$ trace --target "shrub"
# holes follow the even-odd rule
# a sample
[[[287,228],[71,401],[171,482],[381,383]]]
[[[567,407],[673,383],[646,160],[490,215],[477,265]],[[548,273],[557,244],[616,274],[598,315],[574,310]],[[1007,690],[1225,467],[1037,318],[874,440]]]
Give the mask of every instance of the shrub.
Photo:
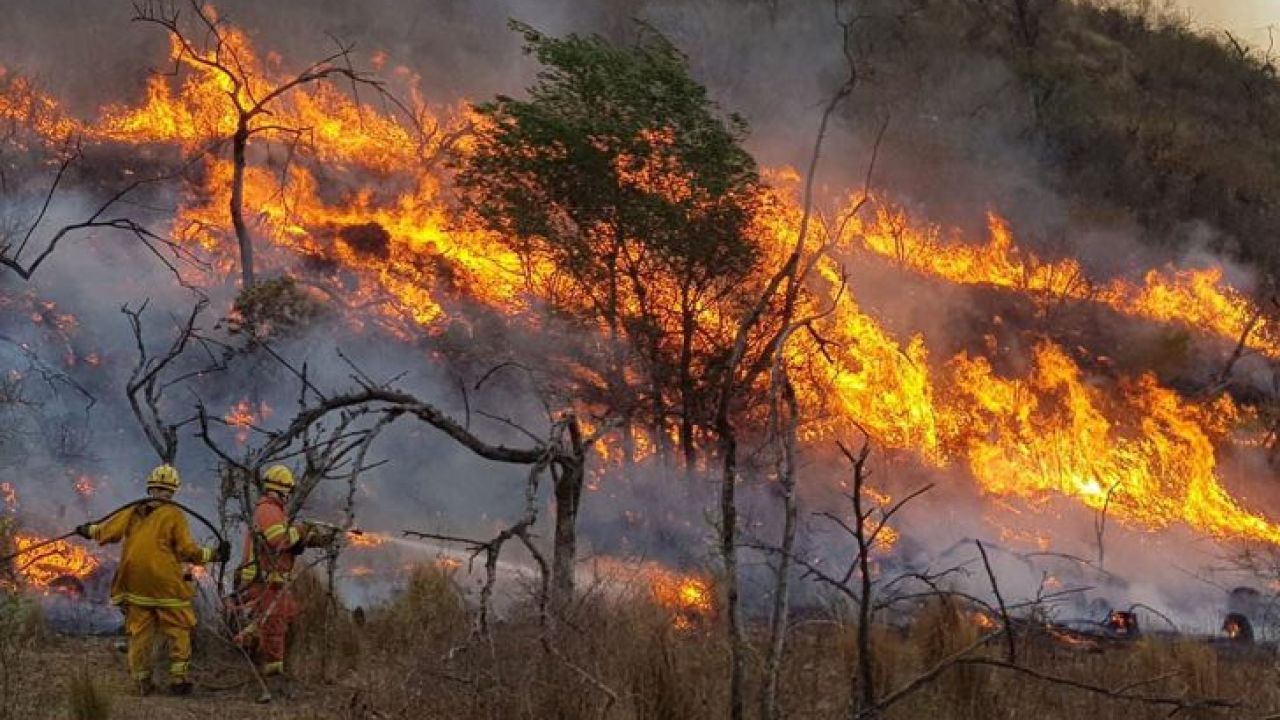
[[[317,298],[299,286],[292,277],[284,276],[262,281],[240,292],[226,321],[227,330],[234,335],[247,335],[250,344],[271,339],[277,340],[300,334],[311,324],[324,315],[325,308]]]
[[[69,679],[67,697],[71,718],[75,720],[107,720],[111,714],[111,698],[98,684],[87,666],[83,666]]]

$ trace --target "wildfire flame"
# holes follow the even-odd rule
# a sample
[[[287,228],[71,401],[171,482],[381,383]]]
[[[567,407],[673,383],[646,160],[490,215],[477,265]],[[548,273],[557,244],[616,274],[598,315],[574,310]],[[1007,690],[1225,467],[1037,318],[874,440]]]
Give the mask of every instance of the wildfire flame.
[[[832,437],[858,423],[881,447],[911,452],[926,466],[963,469],[990,496],[1038,504],[1063,495],[1133,526],[1156,530],[1180,523],[1217,537],[1280,543],[1280,527],[1228,494],[1219,477],[1217,448],[1253,415],[1226,398],[1210,402],[1183,398],[1150,375],[1102,381],[1089,376],[1067,350],[1045,339],[1034,346],[1021,373],[1001,373],[986,357],[933,358],[924,336],[898,337],[859,305],[834,257],[823,256],[802,314],[817,317],[814,334],[796,334],[785,350],[806,415],[802,435],[808,442]],[[411,74],[401,73],[415,117],[434,131],[424,143],[398,115],[362,105],[330,85],[316,82],[291,89],[257,120],[255,143],[293,142],[298,152],[283,168],[269,167],[259,146],[245,173],[245,207],[255,236],[271,241],[259,261],[269,266],[302,257],[316,273],[342,285],[352,304],[376,311],[347,317],[348,322],[371,318],[403,336],[440,331],[455,295],[536,324],[532,301],[556,282],[556,267],[523,264],[504,242],[459,216],[444,196],[450,178],[433,162],[444,149],[466,154],[467,141],[452,142],[474,120],[465,106],[428,106]],[[1225,284],[1222,269],[1150,269],[1139,284],[1120,279],[1092,282],[1073,258],[1049,262],[1017,247],[1006,222],[992,212],[987,243],[975,245],[873,197],[870,213],[852,214],[836,249],[869,251],[911,270],[954,283],[1004,288],[1036,301],[1057,299],[1098,303],[1127,316],[1204,331],[1235,342],[1252,326],[1247,346],[1280,358],[1280,339],[1247,296]],[[251,81],[239,87],[174,44],[170,56],[184,68],[183,76],[153,76],[141,103],[107,106],[95,123],[80,123],[65,117],[55,101],[0,73],[0,118],[17,119],[48,139],[74,130],[97,142],[171,146],[190,154],[232,134],[237,118],[228,93],[264,98],[289,77],[273,55],[263,61],[241,32],[227,27],[225,52],[233,52]],[[225,155],[208,156],[198,188],[183,198],[173,227],[213,256],[222,274],[235,267],[227,214],[233,165]],[[798,237],[801,211],[794,194],[779,182],[764,201],[752,231],[772,259],[785,258]],[[689,183],[652,158],[619,158],[617,171],[638,190],[679,197]],[[655,575],[652,584],[666,605],[705,613],[713,609],[706,581]],[[709,331],[700,341],[729,347],[733,326],[709,306],[696,309]],[[270,411],[245,399],[223,418],[247,438],[249,425]],[[638,459],[654,452],[655,440],[640,433],[629,439]],[[674,298],[676,289],[653,277],[653,298]],[[305,138],[282,137],[266,126],[308,128]],[[606,444],[607,461],[622,455]]]
[[[31,534],[21,533],[14,536],[15,548],[20,554],[13,560],[23,579],[31,586],[52,591],[54,582],[67,578],[84,580],[99,567],[99,561],[83,547],[62,540],[28,551],[45,539]]]
[[[381,546],[387,539],[379,534],[353,530],[347,532],[346,537],[349,544],[353,547],[374,547]]]
[[[701,577],[662,574],[651,578],[651,589],[654,599],[671,613],[673,626],[680,631],[692,629],[715,614],[715,605],[713,591],[708,581]]]
[[[1214,334],[1236,343],[1250,327],[1258,310],[1247,297],[1224,283],[1222,268],[1182,269],[1171,267],[1147,270],[1140,285],[1119,278],[1100,284],[1089,281],[1081,265],[1070,257],[1050,263],[1017,246],[1007,222],[995,213],[988,214],[989,237],[985,244],[970,243],[957,236],[947,237],[939,226],[915,221],[884,203],[878,203],[870,220],[864,222],[858,215],[850,232],[867,250],[891,259],[912,270],[960,284],[996,286],[1048,299],[1099,302],[1122,314]],[[1245,345],[1280,358],[1280,339],[1265,318],[1257,318]]]
[[[645,589],[656,603],[670,614],[672,627],[684,631],[695,629],[717,614],[717,606],[715,592],[709,578],[700,574],[685,574],[674,571],[652,562],[631,565],[620,562],[611,562],[607,571],[628,579],[636,585]]]
[[[263,419],[270,417],[272,409],[266,402],[260,402],[257,407],[247,398],[243,398],[233,406],[223,417],[224,422],[229,426],[237,428],[235,435],[237,442],[242,444],[246,442],[252,428]]]

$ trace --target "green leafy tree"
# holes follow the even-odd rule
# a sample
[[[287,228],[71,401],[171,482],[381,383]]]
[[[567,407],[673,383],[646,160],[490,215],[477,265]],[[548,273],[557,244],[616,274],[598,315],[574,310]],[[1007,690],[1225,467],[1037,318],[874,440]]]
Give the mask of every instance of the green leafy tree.
[[[527,265],[534,292],[558,310],[599,324],[610,340],[598,367],[610,408],[628,422],[644,421],[663,454],[674,418],[687,465],[694,462],[696,429],[707,426],[708,396],[723,344],[715,342],[716,318],[745,297],[744,281],[758,262],[759,251],[748,232],[761,192],[755,161],[742,147],[747,125],[736,115],[722,116],[704,88],[690,76],[686,57],[654,29],[640,24],[633,44],[617,46],[598,36],[552,38],[516,21],[511,27],[525,38],[525,49],[543,65],[525,100],[501,96],[476,108],[480,118],[474,148],[459,168],[457,180],[469,208],[490,228],[504,236]]]

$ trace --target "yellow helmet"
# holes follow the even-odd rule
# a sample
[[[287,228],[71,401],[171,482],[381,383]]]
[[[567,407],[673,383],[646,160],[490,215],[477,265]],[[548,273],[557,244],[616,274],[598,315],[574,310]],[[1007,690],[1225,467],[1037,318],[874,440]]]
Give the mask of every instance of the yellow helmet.
[[[287,495],[291,493],[295,486],[295,480],[294,475],[290,469],[283,465],[275,465],[268,468],[263,476],[265,490],[273,490],[282,494]]]
[[[181,484],[180,476],[177,470],[169,464],[163,464],[153,469],[148,476],[146,484],[147,489],[157,488],[161,488],[176,492],[179,488]]]

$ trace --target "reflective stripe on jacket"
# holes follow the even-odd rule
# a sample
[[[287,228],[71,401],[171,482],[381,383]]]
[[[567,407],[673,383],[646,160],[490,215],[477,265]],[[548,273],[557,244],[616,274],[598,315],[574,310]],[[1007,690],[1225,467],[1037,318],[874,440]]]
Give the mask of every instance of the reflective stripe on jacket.
[[[302,540],[302,531],[298,526],[290,524],[282,501],[272,495],[263,495],[255,507],[253,526],[246,534],[242,566],[239,579],[243,585],[261,579],[270,584],[284,583],[288,581],[293,568],[295,556],[292,551]],[[264,574],[259,578],[258,546],[262,549],[261,568]]]
[[[211,561],[216,554],[215,548],[199,546],[192,538],[186,516],[176,506],[160,503],[147,503],[131,507],[112,516],[103,523],[90,526],[90,536],[103,545],[123,541],[121,559],[112,582],[111,599],[112,604],[168,608],[190,607],[194,592],[194,586],[184,579],[183,562],[203,564]]]

